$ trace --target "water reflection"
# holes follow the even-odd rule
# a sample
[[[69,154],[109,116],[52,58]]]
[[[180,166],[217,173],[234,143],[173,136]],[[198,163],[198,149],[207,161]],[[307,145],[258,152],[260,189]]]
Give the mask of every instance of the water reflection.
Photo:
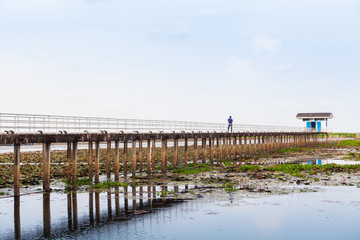
[[[117,187],[105,192],[95,191],[91,190],[85,193],[69,192],[64,194],[54,192],[50,193],[34,194],[26,195],[19,197],[0,199],[0,223],[5,222],[2,218],[7,214],[3,202],[7,204],[13,201],[13,214],[14,218],[13,227],[13,231],[7,226],[0,230],[0,239],[13,239],[45,238],[68,237],[77,234],[81,234],[82,231],[105,225],[113,221],[121,221],[127,224],[127,220],[140,217],[140,215],[156,213],[157,217],[159,218],[160,208],[166,208],[177,203],[182,202],[182,200],[173,201],[165,198],[161,195],[161,191],[178,193],[182,190],[189,189],[189,186],[165,186],[143,186]],[[172,216],[165,216],[165,212],[162,211],[163,216],[161,218],[164,220]],[[38,215],[42,213],[42,219],[35,215],[31,215],[31,211]]]

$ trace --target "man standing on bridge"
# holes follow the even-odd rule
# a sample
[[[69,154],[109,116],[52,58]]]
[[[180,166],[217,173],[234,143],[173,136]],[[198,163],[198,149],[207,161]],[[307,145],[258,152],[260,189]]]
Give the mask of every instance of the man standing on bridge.
[[[232,131],[232,126],[233,120],[231,116],[230,116],[228,120],[228,133],[231,126],[231,133]]]

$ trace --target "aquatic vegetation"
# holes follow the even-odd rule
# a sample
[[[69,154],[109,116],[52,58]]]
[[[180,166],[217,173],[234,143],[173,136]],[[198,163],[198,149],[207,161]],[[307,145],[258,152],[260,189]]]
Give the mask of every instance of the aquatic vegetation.
[[[166,197],[167,195],[171,195],[175,194],[174,191],[167,191],[161,190],[163,191],[156,192],[156,195],[162,197]]]
[[[317,173],[332,172],[343,172],[356,171],[360,171],[360,165],[338,165],[334,164],[314,165],[292,164],[281,164],[277,165],[263,166],[262,167],[254,165],[244,165],[236,169],[242,171],[255,171],[262,172],[266,171],[275,172],[280,172],[288,174],[293,176],[302,178],[306,178],[306,175],[316,175]]]
[[[338,143],[334,145],[344,147],[353,146],[360,146],[360,141],[358,140],[343,140]]]
[[[115,187],[128,187],[128,185],[129,184],[120,182],[114,181],[116,182],[104,182],[93,185],[92,187],[98,189],[109,189]]]
[[[78,186],[89,185],[91,184],[91,180],[87,178],[80,178],[76,179],[76,185]],[[63,181],[66,185],[67,187],[71,185],[71,183],[67,183],[69,182],[67,180],[63,180]]]
[[[224,162],[224,166],[233,166],[234,165],[233,162]]]
[[[179,167],[173,170],[173,173],[188,174],[197,174],[201,172],[213,171],[212,170],[214,169],[210,166],[212,165],[207,163],[197,164],[191,164],[193,163],[186,165],[188,166]]]
[[[312,150],[308,148],[303,148],[295,147],[293,148],[283,149],[279,150],[279,152],[284,153],[292,153],[299,152],[308,151]]]
[[[6,193],[4,192],[0,192],[0,196],[6,195]]]
[[[260,166],[256,165],[245,165],[238,167],[238,169],[236,170],[244,172],[247,171],[255,171],[260,170]]]
[[[234,183],[230,182],[226,182],[228,183],[225,183],[222,185],[224,189],[225,187],[225,191],[230,192],[237,191],[237,188],[234,187]]]
[[[354,138],[356,137],[356,133],[328,133],[329,136],[333,136],[347,138]]]

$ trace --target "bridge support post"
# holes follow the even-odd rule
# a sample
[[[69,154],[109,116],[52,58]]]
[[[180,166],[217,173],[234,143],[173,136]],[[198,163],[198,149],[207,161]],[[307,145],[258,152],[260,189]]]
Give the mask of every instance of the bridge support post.
[[[50,191],[50,153],[51,143],[47,142],[43,144],[43,182],[43,191],[47,191],[46,192]]]
[[[155,138],[152,142],[152,170],[155,171],[155,160],[156,146],[156,141]]]
[[[139,156],[138,155],[139,163],[139,171],[142,172],[143,170],[143,148],[142,144],[143,146],[143,141],[141,140],[139,140],[139,154],[138,152]]]
[[[215,138],[211,137],[209,139],[209,144],[210,160],[211,164],[215,163],[214,162],[214,139]]]
[[[235,135],[233,138],[233,161],[234,165],[236,164],[237,154],[236,155],[237,149],[237,138]]]
[[[223,153],[222,142],[222,138],[220,137],[217,138],[217,142],[219,149],[219,153],[218,166],[219,164],[221,165],[223,161]]]
[[[255,157],[258,153],[258,136],[254,135],[254,143],[253,141],[254,145],[253,143],[254,151],[254,155]]]
[[[197,164],[198,154],[198,148],[197,150],[198,143],[198,139],[196,138],[194,138],[193,151],[193,163],[196,164]]]
[[[188,138],[185,138],[184,147],[184,163],[186,167],[188,163]]]
[[[92,183],[93,179],[93,145],[92,141],[89,141],[88,146],[88,153],[89,169],[89,178]],[[70,147],[71,149],[71,144]]]
[[[115,140],[114,159],[114,171],[115,181],[119,181],[119,170],[120,172],[119,165],[119,140]]]
[[[100,168],[99,170],[100,158],[100,143],[101,142],[97,141],[95,143],[95,184],[98,184],[99,182],[99,176]]]
[[[243,148],[244,154],[243,152],[244,157],[242,158],[246,159],[247,155],[247,136],[244,136],[244,143]]]
[[[174,139],[174,149],[173,164],[175,168],[177,166],[178,158],[178,139]]]
[[[77,173],[77,152],[78,142],[74,141],[73,144],[73,149],[72,154],[73,152],[72,159],[72,185],[73,189],[76,189]]]
[[[239,140],[238,149],[238,153],[239,159],[238,157],[239,160],[242,159],[242,137],[243,136],[239,135]]]
[[[206,163],[206,157],[207,145],[206,147],[207,142],[206,139],[207,141],[206,137],[203,137],[202,140],[202,163]]]
[[[227,160],[229,157],[228,141],[228,137],[224,137],[223,139],[224,151],[224,158]]]
[[[134,139],[132,139],[132,169],[131,167],[132,171],[132,177],[135,177],[136,173],[136,162],[137,158],[136,151],[136,140]]]
[[[72,167],[72,149],[71,144],[72,146],[71,142],[68,142],[67,145],[67,182],[70,186],[71,181],[72,183],[71,179],[72,171],[71,173]]]
[[[106,164],[107,170],[106,169],[107,174],[107,178],[110,178],[111,174],[111,141],[107,141],[107,155],[106,153],[107,160]]]
[[[151,173],[151,140],[149,140],[151,139],[147,140],[147,173],[150,177]]]
[[[161,170],[163,174],[165,172],[165,168],[166,154],[166,141],[165,139],[161,139]]]
[[[126,179],[127,175],[127,164],[128,148],[128,141],[126,137],[124,140],[123,156],[123,168],[124,176]]]
[[[14,174],[14,196],[16,197],[20,196],[20,145],[19,143],[15,143],[14,146],[14,168],[13,166]]]

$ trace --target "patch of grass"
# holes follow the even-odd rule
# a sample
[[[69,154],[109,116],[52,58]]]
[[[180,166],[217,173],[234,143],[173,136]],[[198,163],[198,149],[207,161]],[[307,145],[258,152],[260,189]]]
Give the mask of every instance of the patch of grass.
[[[188,174],[197,174],[201,172],[213,171],[212,170],[214,169],[212,169],[210,164],[206,163],[199,164],[195,164],[191,163],[192,164],[189,164],[185,167],[179,167],[173,170],[173,173]]]
[[[356,137],[356,133],[328,133],[329,136],[335,136],[347,138],[354,138]]]
[[[344,147],[351,146],[360,146],[360,141],[356,140],[343,140],[338,143],[334,145]]]
[[[76,184],[77,186],[90,185],[91,182],[90,179],[86,178],[80,178],[76,179]],[[65,186],[70,186],[71,184],[72,183],[68,183],[68,182],[66,179],[62,181],[67,185]]]
[[[93,188],[100,189],[109,189],[115,187],[128,187],[128,184],[126,183],[115,182],[117,181],[113,182],[105,182],[99,183],[95,185],[93,185]]]
[[[260,166],[256,165],[245,165],[241,166],[237,169],[240,171],[244,172],[249,171],[253,171],[260,170]]]
[[[6,195],[6,193],[4,192],[0,192],[0,196]]]
[[[305,151],[310,149],[308,149],[295,147],[293,148],[283,149],[279,150],[279,152],[284,153],[292,153]]]
[[[170,194],[175,194],[174,191],[162,191],[155,193],[158,195],[156,196],[164,197]]]
[[[237,189],[235,188],[233,183],[229,182],[223,184],[223,188],[225,188],[225,191],[230,192],[237,191]]]
[[[340,172],[354,170],[359,171],[360,169],[360,165],[338,165],[334,164],[314,165],[313,165],[291,164],[279,164],[281,165],[276,165],[265,167],[261,170],[276,172],[281,172],[289,174],[293,176],[304,178],[305,178],[306,174],[310,175],[314,175],[318,173],[319,172]]]
[[[235,165],[231,162],[226,162],[225,161],[224,166],[232,166]]]

